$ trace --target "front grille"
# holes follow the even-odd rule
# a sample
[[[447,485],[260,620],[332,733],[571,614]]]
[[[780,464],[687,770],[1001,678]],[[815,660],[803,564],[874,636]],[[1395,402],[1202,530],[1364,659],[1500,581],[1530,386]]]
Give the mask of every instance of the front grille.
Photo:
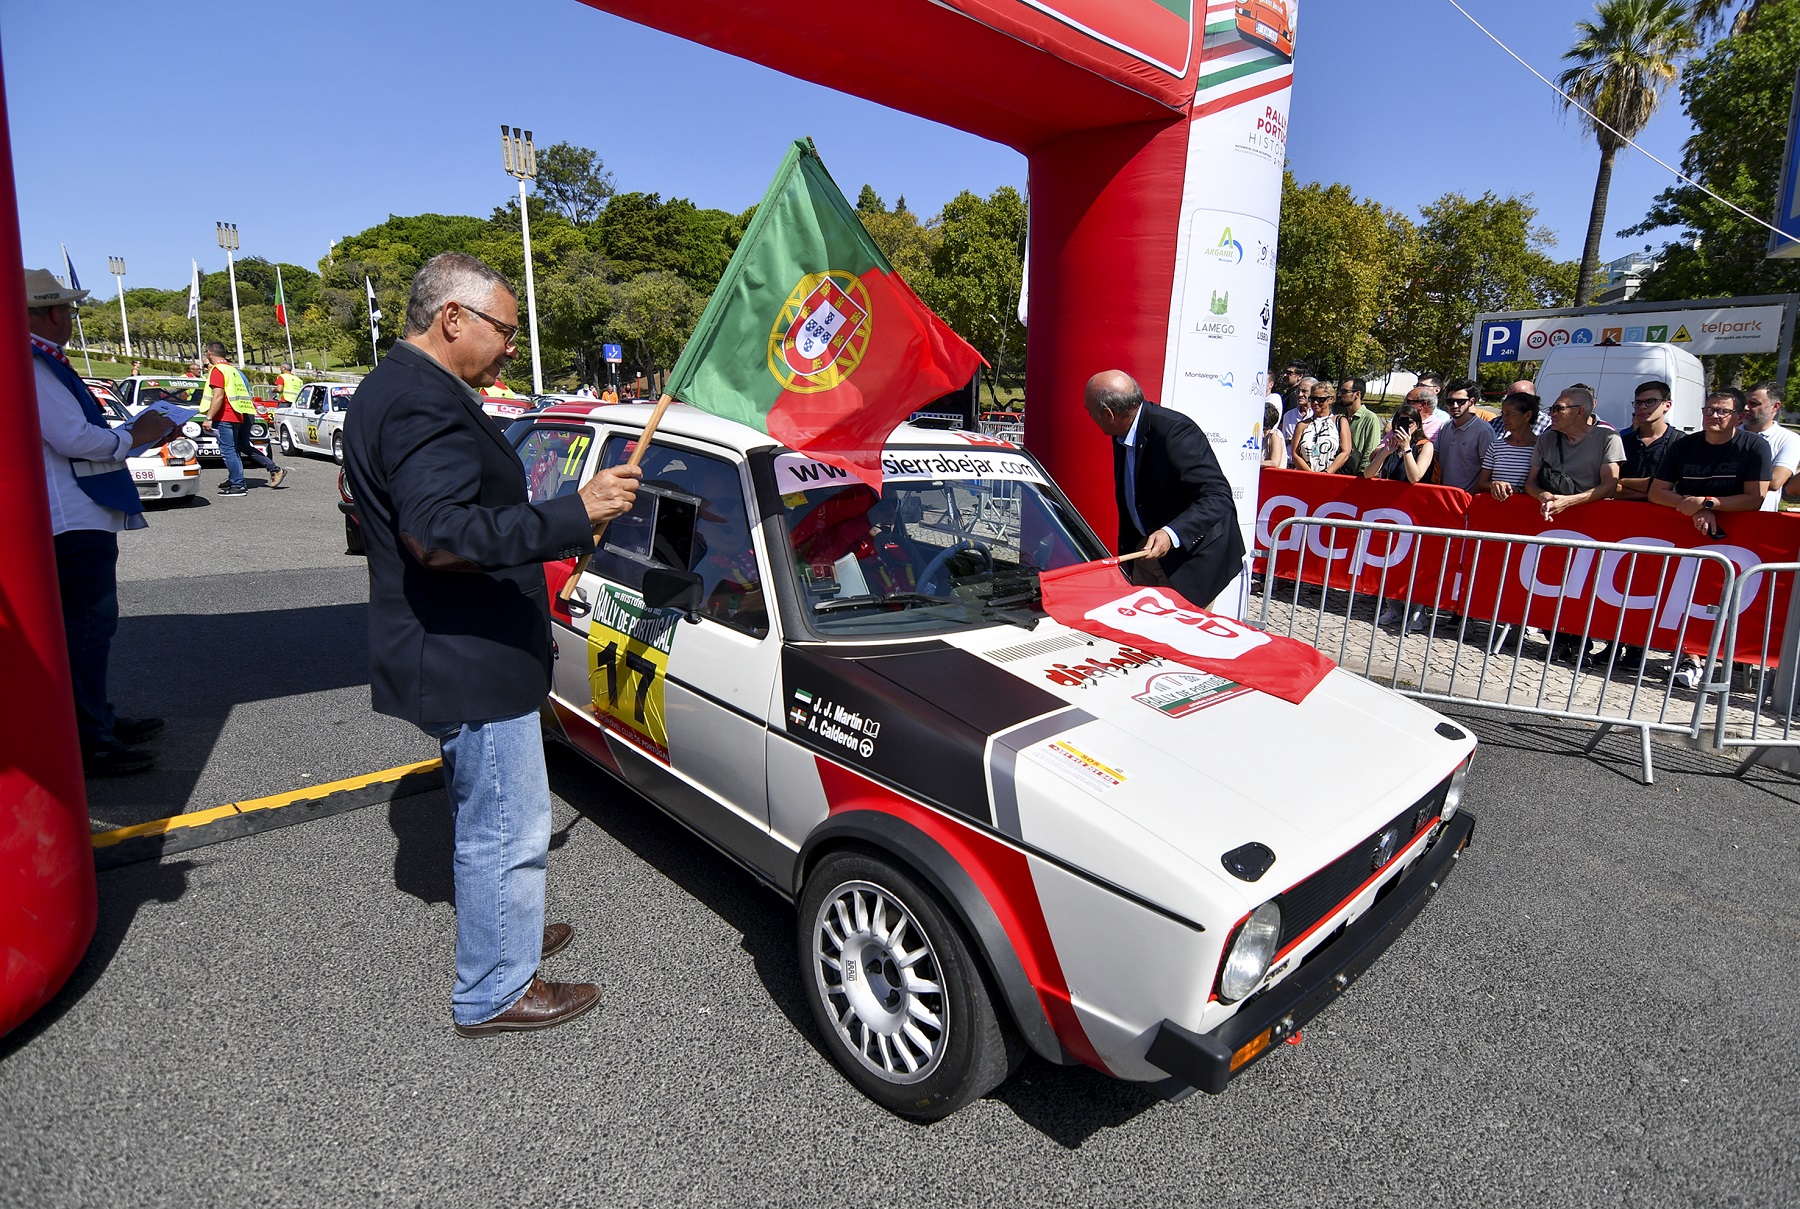
[[[1437,821],[1450,782],[1448,777],[1431,791],[1327,866],[1277,897],[1282,913],[1282,950],[1286,949],[1321,921],[1335,913],[1375,872],[1374,857],[1379,836],[1392,827],[1399,827],[1401,839],[1395,850],[1396,854],[1422,831]]]

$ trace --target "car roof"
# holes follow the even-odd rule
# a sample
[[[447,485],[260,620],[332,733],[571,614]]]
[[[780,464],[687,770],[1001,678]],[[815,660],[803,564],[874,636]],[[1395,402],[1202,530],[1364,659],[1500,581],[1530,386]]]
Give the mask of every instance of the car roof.
[[[657,431],[700,440],[745,452],[781,443],[747,425],[718,417],[686,404],[676,403],[669,406]],[[557,403],[524,418],[535,420],[569,419],[602,421],[629,426],[646,424],[655,405],[639,404],[611,404],[595,400],[574,403]],[[893,432],[885,443],[889,447],[931,447],[966,448],[973,446],[1011,445],[979,433],[963,430],[928,429],[902,423]]]

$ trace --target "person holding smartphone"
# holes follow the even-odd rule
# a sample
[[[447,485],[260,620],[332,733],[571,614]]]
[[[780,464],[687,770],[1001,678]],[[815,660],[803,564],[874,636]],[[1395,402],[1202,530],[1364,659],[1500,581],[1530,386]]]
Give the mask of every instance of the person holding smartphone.
[[[1410,404],[1404,404],[1396,412],[1389,430],[1383,437],[1362,472],[1364,478],[1414,483],[1425,482],[1435,484],[1441,482],[1441,469],[1436,462],[1434,444],[1425,434],[1420,410]]]

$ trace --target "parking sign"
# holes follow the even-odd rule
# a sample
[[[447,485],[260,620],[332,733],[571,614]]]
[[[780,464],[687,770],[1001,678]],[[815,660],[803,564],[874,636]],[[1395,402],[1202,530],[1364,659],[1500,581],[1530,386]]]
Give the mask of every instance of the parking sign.
[[[1519,335],[1520,325],[1515,321],[1491,321],[1484,324],[1480,361],[1514,361],[1519,359]]]

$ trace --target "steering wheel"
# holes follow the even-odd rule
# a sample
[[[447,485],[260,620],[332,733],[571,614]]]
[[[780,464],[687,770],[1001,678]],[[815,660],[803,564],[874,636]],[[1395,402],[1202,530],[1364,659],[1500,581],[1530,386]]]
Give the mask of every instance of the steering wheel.
[[[994,559],[990,548],[981,542],[971,539],[963,539],[950,547],[946,548],[933,557],[919,576],[918,591],[929,595],[936,594],[933,585],[937,575],[954,556],[966,550],[972,550],[981,556],[987,570],[991,572],[994,566]]]

